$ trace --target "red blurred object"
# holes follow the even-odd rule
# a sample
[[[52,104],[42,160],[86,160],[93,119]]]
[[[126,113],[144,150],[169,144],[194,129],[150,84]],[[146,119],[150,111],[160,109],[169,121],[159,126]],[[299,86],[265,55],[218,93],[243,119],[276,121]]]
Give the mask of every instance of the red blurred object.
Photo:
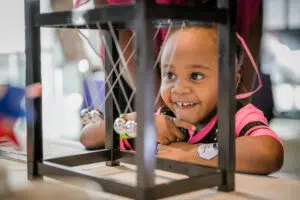
[[[77,0],[74,5],[75,8],[77,8],[89,2],[89,0]]]
[[[7,122],[3,119],[5,118],[0,117],[0,138],[5,138],[5,136],[8,140],[6,141],[12,141],[18,148],[20,145],[17,139],[13,130],[13,124],[9,123],[5,123]]]

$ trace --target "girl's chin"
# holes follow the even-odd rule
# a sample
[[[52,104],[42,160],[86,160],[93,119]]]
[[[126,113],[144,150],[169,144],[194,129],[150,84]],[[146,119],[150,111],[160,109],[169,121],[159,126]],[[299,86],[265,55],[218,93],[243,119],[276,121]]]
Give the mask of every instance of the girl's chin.
[[[198,121],[199,123],[198,117],[191,115],[188,116],[184,115],[176,115],[176,119],[177,118],[181,120],[194,125],[198,124]]]

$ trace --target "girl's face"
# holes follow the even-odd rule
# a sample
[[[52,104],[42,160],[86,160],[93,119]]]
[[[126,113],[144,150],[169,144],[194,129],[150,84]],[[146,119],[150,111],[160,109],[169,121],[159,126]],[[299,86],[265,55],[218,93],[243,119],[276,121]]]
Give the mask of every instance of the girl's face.
[[[184,120],[193,124],[195,124],[202,120],[216,107],[217,101],[218,77],[217,48],[217,37],[215,29],[195,28],[190,28],[177,31],[170,37],[163,48],[161,63],[162,79],[160,91],[162,98],[167,106],[173,111],[177,118]]]

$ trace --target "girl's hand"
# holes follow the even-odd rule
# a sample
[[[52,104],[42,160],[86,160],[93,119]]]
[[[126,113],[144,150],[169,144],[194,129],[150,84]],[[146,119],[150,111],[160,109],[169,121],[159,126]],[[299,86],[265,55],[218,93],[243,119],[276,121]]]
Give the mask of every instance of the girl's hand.
[[[191,130],[196,130],[195,126],[189,123],[182,120],[165,115],[155,115],[155,119],[157,131],[157,141],[161,144],[167,145],[171,143],[179,140],[180,141],[184,140],[186,136],[180,131],[178,127],[180,127]]]
[[[32,98],[32,99],[40,97],[42,94],[42,87],[40,83],[36,83],[32,84],[26,87],[25,90],[25,96],[28,98]]]
[[[175,118],[165,115],[160,115],[154,114],[157,132],[157,141],[158,143],[166,145],[179,140],[180,141],[184,140],[186,136],[179,129],[179,127],[195,131],[197,129],[194,125],[179,119]],[[136,111],[132,113],[126,114],[124,117],[125,120],[136,120]]]
[[[199,144],[190,144],[183,142],[177,142],[169,145],[166,145],[158,144],[157,149],[158,149],[157,156],[160,158],[169,159],[179,161],[188,162],[191,160],[188,158],[191,158],[196,161],[199,159],[197,151]]]

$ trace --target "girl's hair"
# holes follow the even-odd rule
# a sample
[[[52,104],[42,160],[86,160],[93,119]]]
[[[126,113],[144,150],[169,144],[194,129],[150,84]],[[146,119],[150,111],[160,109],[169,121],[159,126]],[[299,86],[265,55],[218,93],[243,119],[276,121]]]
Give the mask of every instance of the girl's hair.
[[[243,67],[244,53],[243,49],[237,40],[236,49],[236,53],[237,63],[236,67],[237,67],[236,71],[240,74],[240,80],[243,80]],[[185,30],[197,30],[203,29],[201,30],[209,29],[213,29],[217,30],[217,25],[215,24],[202,23],[201,25],[195,26],[189,26],[182,28]],[[237,88],[237,93],[242,93],[246,91],[241,81],[239,81]],[[173,31],[172,32],[169,37],[170,39],[170,36],[180,30],[181,29],[177,29]],[[161,73],[160,68],[161,67],[156,67],[158,73]],[[216,41],[217,43],[217,39],[216,37]],[[163,48],[163,47],[164,46],[160,47]]]
[[[217,26],[216,24],[206,23],[202,23],[196,26],[187,26],[182,29],[187,30],[197,30],[203,29],[201,30],[209,29],[213,29],[217,30]],[[243,50],[241,46],[237,40],[236,49],[236,56],[238,63],[237,61],[238,66],[236,67],[240,68],[243,62],[244,55]],[[169,36],[170,39],[170,36],[180,30],[181,29],[174,29]],[[162,45],[161,50],[163,47]],[[167,37],[166,39],[168,39]]]

